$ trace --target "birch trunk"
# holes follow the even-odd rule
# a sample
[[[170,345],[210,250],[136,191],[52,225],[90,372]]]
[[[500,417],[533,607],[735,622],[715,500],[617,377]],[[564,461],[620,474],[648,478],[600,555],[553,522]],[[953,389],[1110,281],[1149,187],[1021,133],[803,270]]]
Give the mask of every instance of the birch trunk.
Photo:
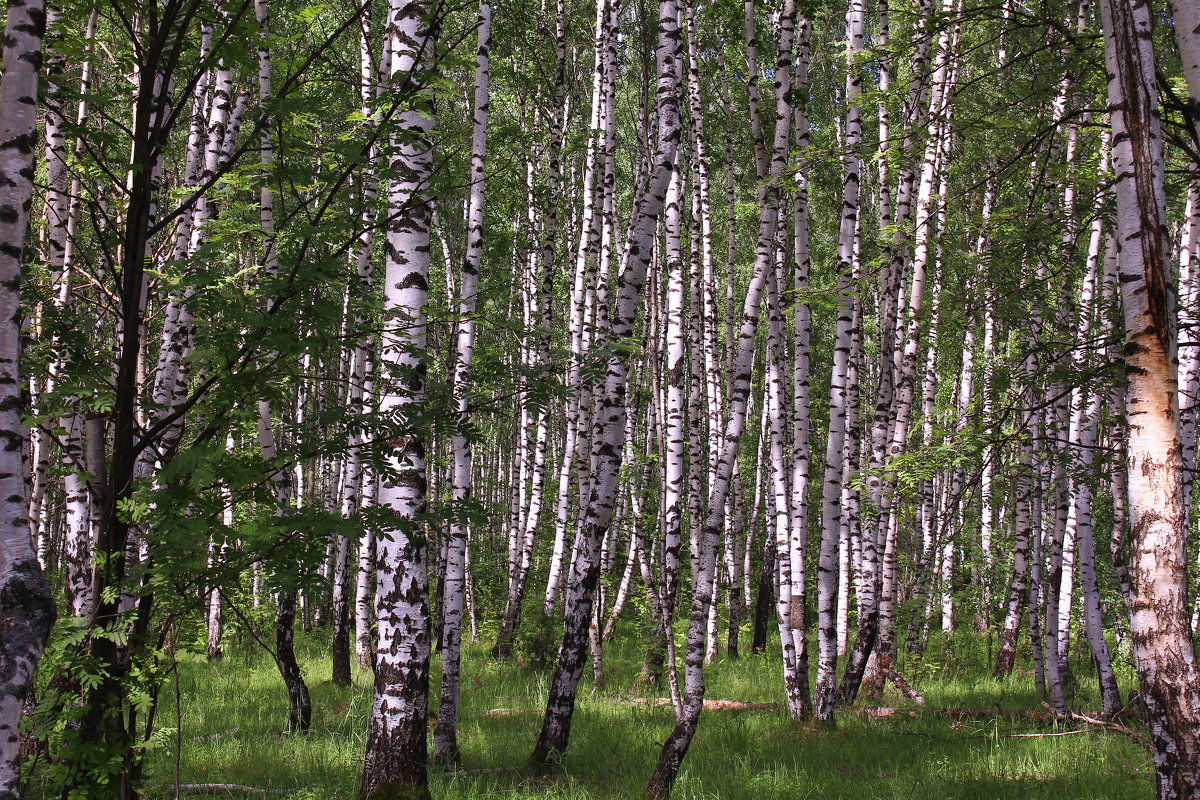
[[[791,97],[791,76],[796,9],[792,0],[785,0],[779,16],[779,50],[774,69],[776,114],[769,178],[759,191],[759,227],[754,271],[745,298],[729,392],[727,416],[707,505],[697,556],[693,560],[693,593],[685,666],[684,708],[663,747],[645,795],[659,800],[667,798],[699,723],[704,694],[703,668],[714,580],[716,576],[716,544],[724,523],[739,442],[746,422],[755,337],[761,299],[775,269],[776,241],[780,206],[778,198],[786,164],[792,114]],[[786,519],[786,504],[776,512]],[[782,444],[782,430],[775,428]]]
[[[589,296],[593,290],[602,235],[601,215],[596,207],[598,177],[601,166],[598,154],[608,120],[605,114],[604,98],[610,70],[607,60],[609,38],[615,36],[613,25],[615,18],[609,14],[616,3],[598,0],[596,10],[596,24],[590,129],[584,172],[583,207],[571,297],[570,339],[571,353],[567,382],[571,395],[555,512],[555,535],[543,607],[544,615],[552,617],[559,594],[566,551],[569,510],[568,503],[571,480],[578,461],[581,442],[586,447],[585,418],[591,407],[591,400],[581,374],[582,364],[588,345],[587,319],[589,312]],[[564,48],[560,22],[558,48]],[[557,92],[564,91],[560,82],[556,87]],[[557,203],[558,199],[551,196],[549,203]]]
[[[592,446],[595,462],[585,512],[577,538],[580,546],[570,569],[565,606],[564,634],[551,684],[542,730],[528,763],[540,766],[552,754],[566,752],[576,692],[588,645],[588,626],[592,617],[592,602],[599,576],[596,552],[611,520],[623,447],[629,366],[623,357],[610,358],[602,384],[598,387]],[[680,133],[679,90],[680,28],[675,0],[661,0],[659,7],[656,102],[657,130],[654,137],[653,164],[631,217],[617,289],[609,314],[609,339],[617,343],[633,337],[638,305],[652,255],[654,240],[678,150]]]
[[[818,654],[815,712],[817,719],[829,723],[834,722],[834,693],[837,663],[837,590],[842,488],[842,455],[846,436],[850,358],[855,332],[851,284],[855,272],[854,243],[858,220],[861,176],[862,111],[859,103],[862,93],[862,74],[856,63],[864,39],[864,9],[861,0],[850,0],[846,16],[847,41],[845,98],[847,106],[842,156],[842,199],[838,241],[838,303],[829,399],[829,419],[822,494],[822,526],[817,578]],[[859,594],[859,615],[864,612],[864,596]]]
[[[1131,623],[1134,653],[1152,735],[1159,800],[1200,798],[1200,680],[1188,620],[1184,521],[1175,364],[1176,347],[1165,212],[1162,146],[1148,4],[1139,0],[1103,0],[1102,8],[1117,208],[1117,245],[1126,334],[1128,449],[1128,497],[1133,546],[1129,565],[1133,596]]]
[[[0,434],[5,442],[2,487],[4,520],[0,533],[0,800],[19,799],[19,728],[23,705],[33,688],[34,673],[56,617],[55,605],[30,542],[22,453],[27,434],[20,417],[23,406],[18,362],[20,349],[20,303],[17,291],[32,198],[37,116],[38,77],[46,11],[41,0],[9,2],[3,51],[4,74],[0,86],[0,205],[0,393]]]
[[[356,660],[361,669],[374,669],[373,584],[375,557],[375,529],[366,525],[358,541],[354,611]],[[378,182],[375,165],[379,156],[377,146],[372,146],[360,175],[362,207],[359,232],[353,249],[359,302],[368,302],[373,292],[372,258],[377,214]],[[352,411],[366,415],[374,411],[374,381],[376,342],[374,335],[358,329],[354,350],[348,402]],[[372,52],[372,40],[368,5],[359,19],[360,72],[359,79],[359,95],[363,119],[371,119],[373,104],[379,94],[379,70]],[[362,433],[357,433],[348,445],[359,445],[348,452],[348,484],[355,485],[354,464],[358,465],[357,483],[360,493],[355,510],[374,506],[377,500],[377,479],[369,466],[363,463],[361,448],[365,442]],[[365,320],[357,320],[356,327],[363,328]],[[344,504],[343,513],[350,508]]]
[[[435,759],[454,762],[458,758],[457,727],[460,687],[460,650],[465,588],[465,566],[468,532],[466,517],[472,494],[472,445],[468,435],[469,414],[468,393],[475,334],[474,320],[479,268],[482,259],[487,118],[489,99],[489,67],[491,24],[491,6],[489,0],[482,0],[478,9],[476,65],[471,163],[471,190],[467,213],[467,249],[462,264],[459,285],[458,311],[452,391],[458,418],[452,441],[452,494],[454,506],[451,511],[447,547],[443,601],[441,698],[435,731]]]
[[[377,653],[375,682],[360,797],[364,800],[389,800],[394,797],[428,798],[426,725],[430,650],[429,596],[426,569],[427,547],[420,517],[426,506],[427,481],[424,436],[414,421],[424,399],[424,381],[431,207],[426,194],[433,167],[433,153],[429,135],[434,125],[429,101],[424,98],[424,75],[435,63],[439,11],[426,3],[391,0],[385,37],[388,83],[393,87],[403,87],[420,100],[397,116],[400,133],[393,135],[391,162],[394,177],[388,182],[384,297],[383,366],[379,393],[380,415],[391,427],[386,455],[390,471],[379,487],[378,504],[388,510],[393,525],[377,543],[376,572]]]
[[[1188,88],[1188,103],[1191,120],[1195,129],[1194,136],[1200,142],[1200,7],[1186,0],[1173,0],[1167,4],[1175,22],[1173,26],[1180,56],[1183,74]]]
[[[811,713],[811,691],[809,681],[808,624],[809,620],[807,571],[811,408],[810,371],[811,307],[802,300],[795,303],[793,318],[792,378],[790,535],[788,549],[791,596],[788,609],[787,628],[796,654],[791,683],[798,685],[800,708],[791,708],[794,718],[797,710],[802,714]],[[808,187],[807,169],[799,168],[796,174],[792,227],[794,268],[793,289],[800,298],[809,289],[810,269]],[[803,153],[809,145],[809,123],[805,98],[808,92],[810,22],[804,14],[797,21],[795,64],[792,77],[794,115],[792,123],[795,146]]]

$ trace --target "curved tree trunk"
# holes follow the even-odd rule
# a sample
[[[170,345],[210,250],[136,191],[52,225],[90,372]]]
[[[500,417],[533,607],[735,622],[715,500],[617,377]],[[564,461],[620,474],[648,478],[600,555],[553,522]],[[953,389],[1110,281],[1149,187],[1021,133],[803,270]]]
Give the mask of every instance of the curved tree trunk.
[[[553,754],[566,752],[576,693],[588,646],[588,629],[592,616],[592,602],[599,576],[597,552],[611,520],[624,441],[629,367],[626,355],[611,357],[597,394],[591,489],[579,532],[577,552],[570,569],[566,596],[563,638],[551,684],[542,729],[528,763],[536,767]],[[659,8],[656,105],[658,127],[654,141],[653,164],[637,200],[626,237],[624,262],[610,310],[609,341],[622,343],[633,336],[639,301],[653,250],[653,244],[678,150],[680,134],[679,87],[680,29],[675,0],[661,0]]]

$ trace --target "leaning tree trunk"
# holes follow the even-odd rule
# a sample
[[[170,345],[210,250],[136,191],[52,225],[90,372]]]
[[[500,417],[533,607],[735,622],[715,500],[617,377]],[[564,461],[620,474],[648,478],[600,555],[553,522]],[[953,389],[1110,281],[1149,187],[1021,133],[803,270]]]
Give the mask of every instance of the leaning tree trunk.
[[[762,296],[774,268],[779,210],[778,196],[786,163],[792,113],[791,98],[792,50],[796,10],[793,0],[785,0],[781,11],[779,52],[774,73],[776,93],[776,119],[773,154],[768,181],[759,192],[759,229],[754,270],[744,303],[728,397],[728,411],[697,553],[693,557],[693,595],[685,662],[685,687],[682,713],[664,744],[645,793],[647,797],[663,800],[667,798],[698,726],[704,695],[703,669],[709,616],[715,578],[716,542],[723,527],[738,447],[746,419],[755,346],[755,336]],[[776,513],[786,518],[786,505]]]
[[[420,519],[426,505],[425,439],[414,423],[423,402],[430,241],[431,205],[426,194],[433,167],[431,103],[424,98],[423,76],[433,63],[438,27],[435,8],[428,3],[391,0],[385,41],[390,85],[403,88],[418,100],[398,114],[387,196],[386,247],[382,344],[383,373],[379,382],[380,416],[390,422],[387,453],[388,470],[378,490],[378,504],[387,510],[393,525],[377,542],[376,641],[376,675],[360,795],[363,800],[428,797],[426,725],[430,651],[430,623],[425,537]]]
[[[1188,618],[1184,518],[1175,364],[1176,346],[1164,194],[1164,176],[1149,4],[1141,0],[1103,0],[1102,5],[1117,210],[1118,265],[1126,330],[1128,499],[1132,538],[1129,565],[1133,596],[1131,627],[1134,653],[1153,740],[1159,800],[1185,800],[1200,797],[1200,681]]]
[[[33,675],[56,616],[54,603],[29,538],[22,448],[27,434],[21,420],[22,403],[18,361],[20,346],[20,270],[32,196],[36,137],[38,73],[45,20],[43,1],[9,2],[3,52],[4,72],[0,90],[0,240],[0,430],[4,442],[1,484],[3,520],[0,526],[0,800],[16,800],[19,795],[19,726],[23,705],[33,687]]]
[[[589,293],[596,271],[596,263],[601,245],[601,218],[596,208],[597,189],[600,166],[598,154],[605,127],[609,122],[605,114],[604,89],[611,73],[606,57],[608,41],[615,36],[610,10],[618,4],[600,0],[596,6],[596,23],[590,129],[583,179],[580,235],[571,294],[570,323],[570,343],[571,353],[567,374],[567,387],[571,391],[555,507],[555,532],[551,560],[544,597],[543,611],[546,617],[552,617],[560,593],[569,514],[568,503],[571,480],[579,464],[578,452],[585,446],[587,433],[585,420],[589,397],[582,376],[582,365],[587,346],[586,319]],[[565,71],[565,5],[560,1],[557,5],[555,50],[557,67],[554,94],[555,107],[563,106]],[[550,188],[556,192],[560,153],[552,149]],[[552,137],[552,147],[558,146],[565,116],[556,117]],[[548,196],[548,223],[552,220],[558,197]],[[543,259],[553,259],[553,249],[547,237]]]
[[[542,729],[529,762],[536,767],[552,754],[566,752],[576,691],[588,645],[587,631],[592,615],[592,602],[599,576],[597,551],[611,520],[624,441],[629,364],[625,355],[611,357],[597,395],[592,451],[593,463],[591,490],[579,532],[576,556],[570,568],[565,606],[563,638],[551,684]],[[653,244],[679,145],[680,125],[678,88],[680,63],[678,10],[674,0],[661,0],[659,10],[656,101],[658,126],[654,144],[653,162],[644,190],[637,199],[626,240],[624,265],[617,283],[617,295],[612,301],[609,340],[621,345],[634,337],[637,309],[653,250]]]

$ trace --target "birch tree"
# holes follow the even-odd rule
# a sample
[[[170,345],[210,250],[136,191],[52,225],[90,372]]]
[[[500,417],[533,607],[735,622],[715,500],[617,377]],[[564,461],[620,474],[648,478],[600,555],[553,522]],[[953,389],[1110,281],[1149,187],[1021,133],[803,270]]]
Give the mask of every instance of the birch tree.
[[[54,602],[30,541],[22,453],[27,434],[21,419],[20,322],[19,284],[33,190],[39,72],[45,26],[45,5],[39,0],[9,3],[3,52],[4,73],[0,83],[0,172],[3,176],[0,199],[0,316],[0,431],[5,443],[3,472],[4,518],[0,533],[0,799],[19,800],[20,721],[25,701],[33,687],[34,673],[56,617]]]
[[[452,509],[446,555],[443,604],[441,700],[435,732],[435,755],[440,761],[457,759],[456,725],[459,701],[462,616],[464,608],[466,555],[469,529],[465,518],[472,491],[472,446],[469,437],[469,380],[475,336],[474,319],[479,268],[482,256],[487,118],[489,99],[489,66],[491,23],[491,6],[487,0],[482,1],[478,10],[476,66],[471,164],[471,194],[467,211],[468,243],[460,274],[453,392],[459,426],[453,436],[452,494],[456,508]]]
[[[1160,800],[1200,797],[1200,717],[1200,686],[1188,615],[1176,377],[1176,344],[1163,189],[1162,145],[1148,3],[1125,0],[1105,0],[1101,3],[1112,134],[1112,159],[1116,182],[1118,264],[1125,322],[1128,443],[1128,496],[1132,546],[1129,565],[1133,596],[1131,624],[1138,675],[1149,716]]]
[[[392,524],[376,545],[376,609],[377,627],[376,675],[360,798],[370,800],[399,796],[428,797],[426,723],[431,641],[427,571],[427,547],[420,517],[426,506],[426,457],[424,435],[414,423],[424,395],[424,364],[431,216],[427,191],[434,160],[429,134],[435,124],[427,99],[422,96],[434,60],[438,26],[437,9],[423,2],[393,0],[388,12],[385,47],[389,88],[414,98],[413,107],[399,113],[390,145],[393,178],[388,181],[382,355],[384,372],[379,392],[379,410],[391,430],[386,474],[382,474],[377,503],[388,511]]]
[[[597,552],[611,520],[624,439],[629,366],[624,358],[616,356],[609,360],[602,383],[595,388],[597,397],[592,434],[592,447],[595,465],[568,582],[563,638],[552,680],[541,732],[529,761],[538,766],[552,754],[566,751],[577,686],[581,674],[598,573]],[[679,146],[680,128],[680,27],[675,0],[659,0],[656,58],[655,128],[652,165],[631,216],[615,295],[608,313],[608,337],[611,342],[624,342],[633,335],[637,309],[653,250],[653,244]]]

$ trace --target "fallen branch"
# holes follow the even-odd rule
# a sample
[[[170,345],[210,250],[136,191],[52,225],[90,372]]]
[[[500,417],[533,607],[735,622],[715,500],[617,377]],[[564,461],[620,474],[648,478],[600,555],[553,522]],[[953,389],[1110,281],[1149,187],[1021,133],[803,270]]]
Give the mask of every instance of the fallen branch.
[[[926,702],[925,698],[906,681],[902,675],[894,670],[888,668],[884,670],[884,675],[906,696],[911,700],[920,706],[924,706]]]
[[[490,718],[502,718],[522,715],[528,713],[525,709],[495,708],[484,712],[482,716]]]
[[[897,716],[917,717],[924,713],[929,713],[947,716],[954,719],[970,719],[1000,717],[1004,718],[1027,719],[1044,724],[1055,720],[1053,715],[1048,713],[1018,709],[984,708],[928,708],[924,711],[904,708],[873,706],[848,706],[847,711],[878,719],[885,719]]]
[[[1114,722],[1099,719],[1075,712],[1064,714],[1056,711],[1047,703],[1043,701],[1042,706],[1059,720],[1068,721],[1066,720],[1079,721],[1105,729],[1120,733],[1132,739],[1147,750],[1151,749],[1149,744],[1142,735],[1130,728]]]
[[[775,710],[782,706],[778,703],[767,703],[747,702],[724,699],[705,699],[703,703],[703,709],[707,711],[748,710]],[[662,706],[672,705],[670,698],[636,698],[627,702],[628,704]]]
[[[202,784],[181,784],[176,787],[178,793],[193,793],[238,792],[268,794],[289,794],[289,790],[263,788],[227,783],[204,783]]]
[[[1036,738],[1055,737],[1099,732],[1097,729],[1085,729],[1066,731],[1038,733],[1023,733],[999,734],[1000,738]],[[990,735],[976,735],[968,738],[975,739],[991,738]]]
[[[455,774],[462,776],[473,777],[488,775],[494,775],[510,773],[519,773],[524,770],[524,766],[510,766],[508,767],[478,768],[466,770],[454,769]]]

